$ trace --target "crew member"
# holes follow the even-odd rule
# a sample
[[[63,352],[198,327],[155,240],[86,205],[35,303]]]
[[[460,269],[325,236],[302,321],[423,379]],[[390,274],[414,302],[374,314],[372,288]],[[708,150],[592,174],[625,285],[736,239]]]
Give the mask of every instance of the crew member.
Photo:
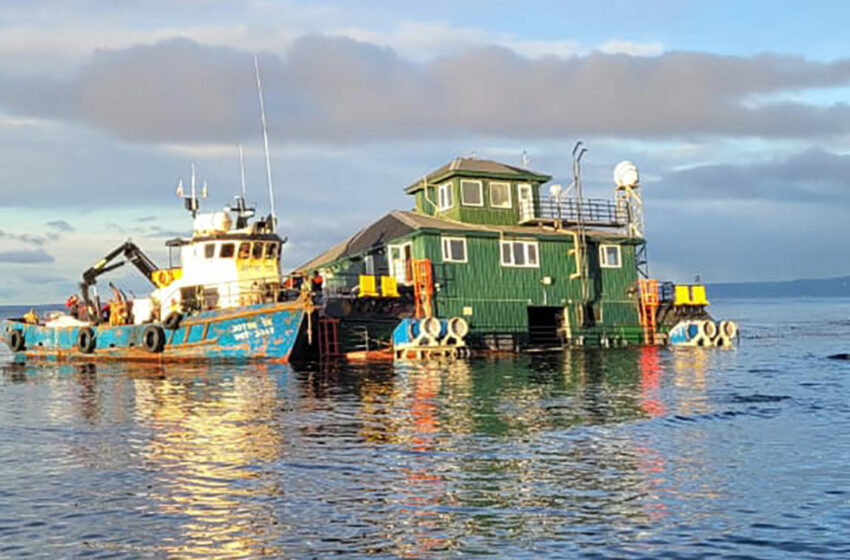
[[[76,294],[72,294],[66,301],[65,305],[68,309],[71,316],[76,319],[80,319],[80,312],[79,299]]]
[[[321,294],[323,290],[324,279],[317,269],[313,275],[311,279],[312,291],[317,294]]]

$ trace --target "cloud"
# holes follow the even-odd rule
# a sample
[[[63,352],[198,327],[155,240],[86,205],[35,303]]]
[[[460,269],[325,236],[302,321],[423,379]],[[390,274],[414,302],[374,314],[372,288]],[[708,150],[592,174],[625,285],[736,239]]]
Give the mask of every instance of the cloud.
[[[56,220],[52,221],[48,221],[46,225],[61,232],[73,232],[74,230],[73,226],[68,222],[64,220]]]
[[[806,203],[831,203],[850,204],[850,193],[847,188],[847,179],[850,175],[850,155],[840,155],[820,149],[810,149],[784,157],[775,157],[761,161],[753,161],[742,164],[729,163],[694,166],[665,173],[659,182],[648,187],[664,198],[700,200],[758,200],[791,201]]]
[[[0,251],[0,262],[23,264],[31,264],[52,263],[55,261],[54,257],[48,254],[42,249],[36,250],[24,250]]]
[[[584,56],[527,58],[505,47],[478,47],[423,63],[407,61],[390,48],[340,37],[308,36],[296,40],[284,58],[266,53],[261,60],[272,133],[289,141],[339,142],[470,136],[521,137],[599,136],[672,138],[704,135],[795,138],[835,136],[850,132],[850,107],[842,103],[823,106],[797,101],[752,103],[752,99],[788,92],[840,87],[850,83],[850,58],[821,63],[794,56],[761,55],[749,57],[723,56],[694,52],[672,52],[650,57],[593,52]],[[257,105],[251,56],[235,49],[205,46],[183,39],[99,52],[69,78],[5,79],[0,86],[0,105],[19,116],[60,119],[85,123],[130,140],[156,142],[234,142],[257,135]]]
[[[53,232],[49,232],[43,235],[29,234],[30,233],[20,234],[13,234],[0,229],[0,239],[5,240],[14,241],[30,245],[41,246],[51,241],[57,240],[59,236]]]

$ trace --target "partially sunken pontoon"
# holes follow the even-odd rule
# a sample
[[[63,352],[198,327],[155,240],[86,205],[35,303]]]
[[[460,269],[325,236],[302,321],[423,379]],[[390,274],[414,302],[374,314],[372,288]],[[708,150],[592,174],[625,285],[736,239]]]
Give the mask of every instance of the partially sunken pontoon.
[[[620,345],[664,342],[668,328],[684,319],[706,319],[703,287],[676,289],[647,280],[642,205],[636,167],[627,161],[617,167],[614,197],[608,200],[583,199],[577,158],[573,184],[566,190],[557,185],[545,187],[551,176],[498,162],[459,157],[404,189],[415,200],[412,211],[395,210],[299,268],[309,275],[317,271],[325,278],[327,297],[326,315],[341,322],[343,343],[349,349],[375,349],[402,317],[464,318],[470,328],[466,339],[473,347],[507,350],[529,347],[573,345]]]

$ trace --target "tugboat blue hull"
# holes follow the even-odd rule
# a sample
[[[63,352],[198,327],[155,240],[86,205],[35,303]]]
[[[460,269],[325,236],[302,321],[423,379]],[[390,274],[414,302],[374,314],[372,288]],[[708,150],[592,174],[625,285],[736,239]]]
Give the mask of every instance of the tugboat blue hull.
[[[16,355],[31,358],[122,360],[131,361],[232,360],[266,359],[288,363],[296,344],[305,317],[310,311],[310,306],[302,302],[284,303],[262,304],[231,309],[202,312],[184,319],[176,329],[166,329],[159,323],[120,326],[56,327],[28,324],[20,320],[8,319],[4,321],[2,330],[5,342]],[[86,352],[80,342],[80,333],[88,327],[94,334],[94,348]],[[159,349],[144,339],[154,330],[163,338]],[[11,346],[12,333],[17,330],[24,338],[19,350]]]

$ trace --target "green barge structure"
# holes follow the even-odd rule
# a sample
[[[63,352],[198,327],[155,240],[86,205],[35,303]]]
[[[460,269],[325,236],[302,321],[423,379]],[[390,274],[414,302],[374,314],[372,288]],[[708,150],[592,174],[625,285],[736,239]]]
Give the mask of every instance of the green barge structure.
[[[406,187],[405,192],[413,198],[413,210],[395,210],[298,268],[297,273],[309,276],[317,272],[324,278],[324,306],[318,328],[333,329],[330,353],[373,351],[385,347],[400,320],[411,317],[463,318],[468,325],[466,340],[470,348],[501,351],[572,346],[617,346],[665,343],[670,328],[681,321],[707,318],[704,287],[660,284],[648,278],[641,192],[635,166],[623,161],[615,172],[614,196],[610,199],[583,199],[578,156],[573,163],[573,183],[567,188],[548,184],[553,177],[524,168],[478,158],[457,158]]]

